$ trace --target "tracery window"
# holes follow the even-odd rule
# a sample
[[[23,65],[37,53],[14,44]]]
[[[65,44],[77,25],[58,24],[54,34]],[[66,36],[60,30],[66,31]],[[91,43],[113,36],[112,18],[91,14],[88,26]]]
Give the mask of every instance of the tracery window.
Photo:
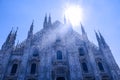
[[[18,66],[18,64],[13,64],[12,68],[11,69],[11,73],[12,75],[16,74]]]
[[[82,68],[84,72],[88,72],[88,68],[86,63],[84,62],[82,62]]]
[[[57,40],[56,38],[56,42],[60,42],[62,41],[58,38]]]
[[[100,61],[97,63],[100,71],[104,71],[104,69],[103,65]]]
[[[60,60],[62,59],[62,52],[61,51],[57,51],[57,59]]]
[[[32,63],[31,66],[30,74],[31,72],[31,74],[35,74],[36,72],[36,63]]]
[[[35,49],[33,53],[34,58],[35,57],[39,56],[39,51]]]
[[[85,52],[83,48],[80,48],[78,49],[79,53],[80,56],[84,56],[85,54]]]

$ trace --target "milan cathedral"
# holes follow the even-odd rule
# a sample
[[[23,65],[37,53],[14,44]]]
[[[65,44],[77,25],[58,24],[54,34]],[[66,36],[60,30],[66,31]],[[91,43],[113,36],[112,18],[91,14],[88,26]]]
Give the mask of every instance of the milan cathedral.
[[[120,80],[120,70],[113,56],[109,47],[104,38],[101,34],[100,32],[95,32],[96,38],[98,42],[98,46],[88,40],[87,34],[85,30],[83,25],[81,23],[81,30],[82,34],[80,34],[73,30],[72,26],[71,24],[66,22],[66,21],[63,23],[57,20],[58,21],[52,22],[51,20],[51,16],[47,17],[46,15],[43,24],[43,28],[39,31],[33,35],[34,23],[33,21],[28,32],[28,36],[27,37],[23,42],[15,44],[15,42],[17,34],[17,30],[15,31],[11,30],[7,37],[6,41],[5,41],[0,50],[0,80]]]

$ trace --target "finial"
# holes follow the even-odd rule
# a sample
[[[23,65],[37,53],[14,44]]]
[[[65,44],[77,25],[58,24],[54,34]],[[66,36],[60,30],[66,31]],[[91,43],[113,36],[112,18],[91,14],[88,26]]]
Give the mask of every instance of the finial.
[[[10,32],[10,35],[13,31],[13,26]]]
[[[8,36],[6,40],[6,42],[9,41],[13,31],[13,26],[9,34],[8,35]]]
[[[17,32],[18,30],[18,26],[16,30]]]
[[[94,30],[97,40],[99,40],[100,39],[98,33],[97,34],[96,30]]]
[[[51,23],[51,14],[49,12],[49,18],[48,22]]]
[[[47,23],[47,12],[45,15],[45,20]]]
[[[99,32],[100,38],[103,44],[106,45],[106,44],[105,40],[100,32],[99,30]]]
[[[16,34],[18,30],[18,28],[17,26],[15,33]]]
[[[101,43],[100,38],[97,32],[94,30],[96,37],[99,47],[101,46]]]
[[[14,34],[14,39],[16,39],[18,28],[17,26],[15,33]]]
[[[33,24],[34,22],[34,18],[32,22]]]
[[[83,26],[81,22],[80,22],[82,34],[86,34],[86,33]]]
[[[47,19],[47,14],[45,14],[45,16],[43,26],[45,28],[47,28],[48,24]]]
[[[32,34],[33,30],[34,18],[30,27],[30,31]]]
[[[34,22],[34,20],[33,18],[31,26],[33,26]]]

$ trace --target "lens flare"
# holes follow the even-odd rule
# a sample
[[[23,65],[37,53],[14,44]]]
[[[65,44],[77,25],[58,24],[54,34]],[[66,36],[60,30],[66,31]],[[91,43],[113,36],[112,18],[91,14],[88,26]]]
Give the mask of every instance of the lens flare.
[[[65,16],[68,21],[73,25],[71,26],[78,26],[82,20],[83,14],[82,15],[83,11],[81,7],[80,9],[80,6],[69,6],[69,7],[65,9]]]

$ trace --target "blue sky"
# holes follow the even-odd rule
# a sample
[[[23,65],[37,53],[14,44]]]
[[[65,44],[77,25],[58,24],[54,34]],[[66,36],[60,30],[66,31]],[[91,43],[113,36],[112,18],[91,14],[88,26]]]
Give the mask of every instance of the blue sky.
[[[2,45],[6,38],[12,27],[16,30],[17,27],[19,27],[17,38],[17,42],[18,40],[21,42],[27,37],[27,33],[31,24],[33,19],[34,19],[34,25],[35,25],[34,29],[34,33],[35,33],[40,30],[43,26],[43,22],[45,14],[47,13],[47,14],[51,13],[53,23],[56,20],[60,20],[62,23],[64,19],[64,10],[67,4],[72,5],[77,5],[81,6],[82,9],[83,7],[83,15],[84,15],[82,23],[85,28],[88,35],[89,40],[97,44],[96,38],[95,37],[94,30],[98,30],[101,32],[112,51],[113,55],[115,58],[120,67],[120,41],[120,4],[120,0],[0,0],[0,46]],[[79,26],[76,30],[81,34],[81,31]]]

